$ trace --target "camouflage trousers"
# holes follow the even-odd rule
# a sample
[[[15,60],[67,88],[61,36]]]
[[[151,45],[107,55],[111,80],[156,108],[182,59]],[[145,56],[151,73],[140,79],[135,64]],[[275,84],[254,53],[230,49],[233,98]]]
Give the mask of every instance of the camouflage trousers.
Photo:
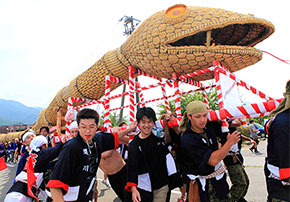
[[[231,195],[232,201],[238,201],[246,195],[249,185],[249,179],[242,165],[238,164],[233,165],[227,166],[228,173],[231,181],[232,183],[232,185],[230,189],[230,193]]]
[[[227,198],[226,199],[222,199],[222,200],[218,198],[215,191],[213,186],[212,185],[210,181],[208,181],[209,186],[208,191],[209,198],[211,202],[232,202],[230,194],[230,191],[227,195]]]

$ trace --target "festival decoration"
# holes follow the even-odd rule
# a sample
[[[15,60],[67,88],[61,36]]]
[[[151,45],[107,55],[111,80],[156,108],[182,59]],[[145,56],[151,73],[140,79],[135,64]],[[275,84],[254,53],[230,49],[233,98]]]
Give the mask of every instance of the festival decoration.
[[[70,124],[76,111],[84,106],[88,106],[95,103],[103,104],[105,109],[105,127],[110,128],[109,112],[115,110],[129,107],[130,121],[135,119],[135,108],[138,104],[143,106],[147,103],[160,100],[165,100],[166,111],[170,111],[167,99],[175,97],[177,118],[181,116],[179,83],[184,82],[199,88],[181,94],[184,94],[201,90],[208,110],[209,108],[205,92],[206,88],[215,87],[220,88],[219,81],[219,74],[223,74],[236,81],[237,85],[242,86],[268,101],[266,103],[275,102],[275,107],[279,100],[275,100],[235,77],[234,72],[256,63],[262,59],[263,52],[253,47],[268,37],[275,31],[274,25],[268,21],[250,15],[227,11],[222,9],[187,6],[179,4],[156,13],[143,22],[132,34],[121,47],[109,51],[87,70],[72,80],[69,85],[60,90],[47,108],[41,111],[38,119],[34,125],[33,129],[38,131],[40,127],[45,125],[51,127],[56,126],[56,108],[67,109],[66,117],[62,124]],[[244,106],[233,109],[223,109],[223,97],[219,94],[220,111],[210,111],[209,120],[224,119],[228,117],[245,117],[263,115],[268,112],[271,107],[263,109],[258,105],[252,106],[256,113],[252,114],[251,109]],[[147,101],[141,96],[141,103],[135,103],[135,92],[138,92],[160,86],[162,97]],[[110,100],[129,94],[130,105],[116,108],[110,108]],[[134,77],[138,75],[148,76],[158,80],[158,83],[142,87],[135,83]],[[129,91],[112,97],[109,93],[122,84],[129,84]],[[216,78],[217,85],[205,86],[201,81]],[[174,95],[166,95],[165,84],[175,89]],[[221,67],[220,62],[225,68]]]
[[[122,46],[113,50],[109,51],[90,68],[72,80],[69,85],[60,90],[47,108],[42,111],[34,127],[36,131],[43,125],[56,126],[56,116],[55,107],[67,108],[68,100],[71,97],[83,98],[97,100],[105,95],[105,76],[108,75],[114,76],[124,80],[129,80],[128,67],[133,66],[149,75],[170,79],[173,73],[182,75],[207,68],[211,65],[213,60],[219,61],[232,72],[234,72],[260,61],[262,57],[262,52],[252,47],[270,36],[274,31],[274,26],[269,21],[255,17],[251,15],[246,15],[215,8],[210,8],[196,7],[181,5],[176,5],[165,10],[160,11],[150,17],[139,26]],[[199,75],[194,78],[199,81],[213,78],[213,74]],[[110,87],[111,91],[120,85],[120,83],[112,83]],[[175,15],[175,10],[178,10],[179,15]]]

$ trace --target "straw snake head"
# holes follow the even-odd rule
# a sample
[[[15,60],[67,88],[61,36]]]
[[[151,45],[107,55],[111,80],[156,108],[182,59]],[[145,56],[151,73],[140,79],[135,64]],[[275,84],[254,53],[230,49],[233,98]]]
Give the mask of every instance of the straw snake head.
[[[245,15],[220,9],[214,8],[193,7],[182,5],[175,5],[165,10],[158,12],[147,19],[138,27],[121,47],[106,53],[103,57],[87,70],[71,81],[69,85],[60,90],[46,110],[42,111],[35,127],[39,129],[42,125],[56,125],[56,113],[55,108],[63,107],[67,108],[67,101],[69,97],[82,97],[92,99],[99,99],[105,94],[105,75],[111,75],[124,79],[128,79],[128,66],[132,65],[149,74],[164,78],[171,78],[173,73],[177,73],[181,75],[210,67],[215,59],[232,72],[237,71],[255,63],[262,59],[262,52],[254,48],[255,45],[270,36],[274,31],[274,26],[266,20],[257,18],[251,15]],[[194,79],[199,80],[205,80],[213,78],[213,72],[201,75],[195,76]],[[110,90],[112,90],[121,84],[111,84]]]
[[[150,74],[165,78],[171,78],[173,71],[181,75],[210,67],[212,66],[213,60],[217,60],[232,72],[240,70],[261,60],[263,53],[259,50],[252,47],[262,41],[271,35],[275,29],[273,24],[263,19],[257,18],[252,15],[246,15],[215,8],[195,7],[182,5],[180,4],[159,12],[153,15],[141,24],[121,47],[121,54],[133,65]],[[213,78],[213,73],[195,76],[195,80],[204,80]]]

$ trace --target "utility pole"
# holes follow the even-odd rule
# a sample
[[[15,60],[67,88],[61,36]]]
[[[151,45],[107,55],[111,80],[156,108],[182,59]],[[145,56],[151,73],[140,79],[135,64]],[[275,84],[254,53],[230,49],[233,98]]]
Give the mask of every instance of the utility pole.
[[[123,35],[127,36],[128,37],[130,36],[141,21],[137,19],[133,18],[133,16],[128,16],[124,15],[119,21],[119,22],[123,21],[123,23],[125,31],[124,30]],[[123,109],[120,110],[119,123],[122,121],[123,117]],[[125,96],[122,96],[121,101],[121,107],[123,107],[124,106]],[[139,93],[136,92],[136,102],[139,103]],[[126,84],[123,84],[123,93],[125,93],[126,89]],[[138,82],[138,78],[136,76],[135,78],[135,82]],[[137,109],[139,109],[139,105],[138,104]]]
[[[123,23],[125,30],[123,33],[123,35],[128,36],[130,36],[135,29],[141,21],[132,17],[133,16],[128,16],[124,15],[119,21],[119,22],[123,21]]]

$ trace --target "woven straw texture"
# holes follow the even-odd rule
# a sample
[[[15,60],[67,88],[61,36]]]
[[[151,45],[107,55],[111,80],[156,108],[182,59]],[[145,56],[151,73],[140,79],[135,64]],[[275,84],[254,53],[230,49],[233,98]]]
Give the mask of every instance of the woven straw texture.
[[[128,79],[128,66],[131,65],[136,67],[149,74],[165,78],[170,78],[174,72],[182,75],[206,68],[211,67],[213,60],[217,60],[232,72],[234,72],[260,61],[262,57],[262,52],[252,47],[270,36],[274,31],[274,26],[268,21],[254,17],[253,15],[246,15],[215,8],[193,7],[180,5],[187,9],[180,16],[170,17],[166,13],[171,9],[158,12],[150,17],[139,26],[121,47],[108,52],[90,68],[71,81],[70,84],[59,91],[47,109],[42,111],[33,129],[37,132],[42,125],[52,126],[56,126],[56,107],[67,108],[67,101],[69,97],[76,97],[94,99],[99,99],[104,95],[105,89],[105,75],[111,75],[124,79]],[[213,78],[213,74],[209,73],[193,77],[197,80],[205,80]],[[211,45],[205,46],[207,31],[211,31]],[[111,91],[120,85],[118,84],[111,84]]]
[[[11,140],[16,138],[20,139],[22,134],[25,132],[21,131],[19,132],[14,132],[6,134],[0,134],[0,141],[2,141],[6,142],[11,141]]]

